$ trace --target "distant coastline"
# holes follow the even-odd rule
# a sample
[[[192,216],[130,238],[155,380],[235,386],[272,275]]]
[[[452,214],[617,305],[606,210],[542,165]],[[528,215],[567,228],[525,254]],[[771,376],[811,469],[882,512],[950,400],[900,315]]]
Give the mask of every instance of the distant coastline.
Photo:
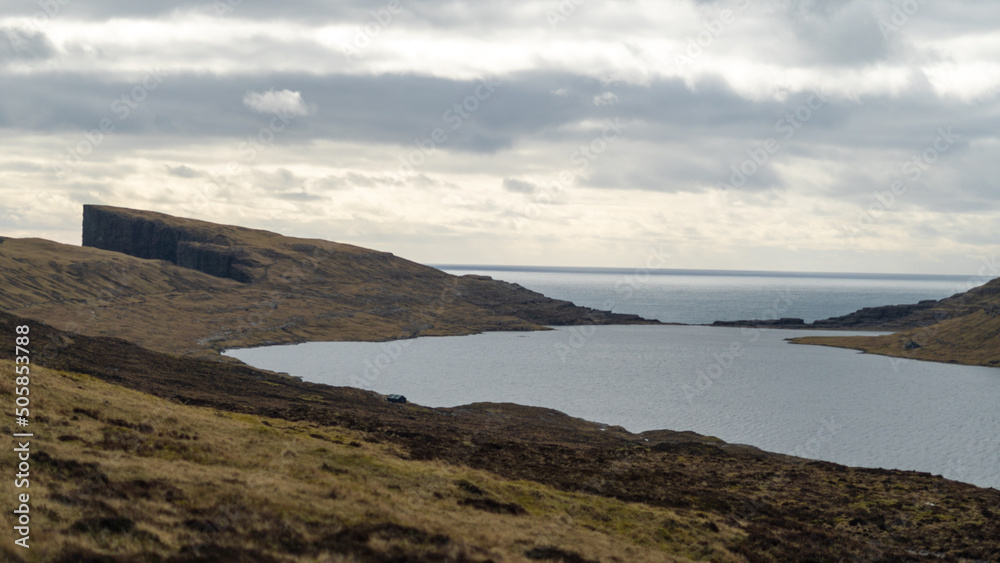
[[[444,264],[428,264],[432,267],[446,271],[503,271],[526,272],[616,274],[632,275],[638,271],[643,273],[647,272],[652,275],[699,276],[760,277],[772,277],[807,278],[881,280],[908,280],[967,281],[972,275],[944,274],[903,274],[881,273],[806,272],[784,271],[749,270],[676,269],[617,268],[607,267],[571,267],[492,265]]]

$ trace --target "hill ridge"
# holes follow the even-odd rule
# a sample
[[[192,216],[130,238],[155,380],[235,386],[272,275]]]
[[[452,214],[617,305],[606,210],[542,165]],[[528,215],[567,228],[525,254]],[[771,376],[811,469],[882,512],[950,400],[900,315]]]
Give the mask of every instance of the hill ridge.
[[[40,239],[6,239],[0,246],[0,309],[47,322],[59,328],[99,336],[121,336],[154,350],[226,360],[217,355],[222,349],[310,341],[353,340],[377,341],[427,336],[472,334],[485,331],[542,330],[551,325],[658,323],[640,317],[581,307],[512,284],[480,276],[456,276],[387,253],[329,241],[288,237],[277,233],[183,218],[143,210],[91,205],[84,207],[84,246],[66,245]]]

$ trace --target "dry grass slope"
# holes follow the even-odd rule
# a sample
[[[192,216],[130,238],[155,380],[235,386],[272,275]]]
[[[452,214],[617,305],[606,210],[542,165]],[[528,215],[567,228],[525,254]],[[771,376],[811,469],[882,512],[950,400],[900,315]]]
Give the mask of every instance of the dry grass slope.
[[[484,403],[446,409],[391,404],[372,392],[312,384],[252,368],[160,354],[121,340],[62,333],[39,323],[32,323],[32,364],[41,381],[33,394],[44,455],[37,469],[45,483],[67,483],[54,499],[70,507],[89,507],[90,512],[61,517],[62,526],[88,549],[103,549],[102,536],[135,530],[138,522],[161,522],[165,513],[196,529],[227,529],[224,546],[193,536],[193,545],[168,543],[181,560],[191,561],[194,553],[209,553],[203,560],[238,560],[239,549],[251,550],[246,560],[264,560],[266,540],[274,551],[302,558],[321,557],[317,549],[356,550],[354,561],[421,560],[412,550],[404,555],[367,552],[373,540],[401,533],[444,546],[442,536],[465,538],[464,533],[448,534],[444,529],[471,509],[540,526],[539,514],[560,519],[567,514],[587,531],[634,539],[641,546],[653,546],[680,557],[752,561],[1000,561],[1000,493],[922,473],[851,468],[774,454],[689,433],[659,431],[636,434],[533,407]],[[449,502],[419,506],[445,527],[419,528],[417,520],[393,520],[386,514],[409,510],[393,496],[378,506],[368,497],[348,497],[366,509],[363,521],[320,521],[317,529],[269,516],[271,510],[284,511],[291,492],[275,483],[297,478],[300,471],[351,475],[367,483],[382,483],[387,477],[419,468],[418,478],[391,477],[384,492],[409,503],[410,494]],[[232,484],[221,477],[210,486],[242,495],[236,505],[253,507],[251,525],[230,525],[226,519],[231,503],[222,498],[221,510],[194,502],[197,512],[182,512],[191,500],[161,499],[172,507],[142,503],[161,482],[140,477],[106,490],[110,472],[86,469],[126,458],[137,473],[150,464],[165,484],[212,499],[212,491],[171,484],[170,476],[207,465],[251,471]],[[596,554],[631,548],[628,542],[603,549],[578,541],[575,553],[540,536],[522,555],[557,561],[594,561]],[[537,489],[569,502],[563,510],[538,512]],[[445,560],[477,560],[484,551],[432,554]],[[306,488],[294,501],[326,503],[321,491]],[[0,335],[26,321],[0,313]],[[81,500],[71,494],[97,480],[100,492]],[[367,455],[353,467],[343,466],[350,447]],[[296,447],[300,439],[325,450],[313,456]],[[606,501],[627,502],[634,508],[603,512]],[[279,544],[276,530],[294,530],[293,541]],[[163,544],[172,528],[150,527]],[[277,440],[258,443],[247,438],[274,433]],[[0,388],[0,401],[10,401],[9,388]],[[335,542],[352,537],[352,548]],[[0,347],[0,361],[12,354]]]
[[[804,337],[793,339],[794,343],[830,346],[854,349],[876,354],[912,359],[980,366],[1000,367],[1000,279],[996,279],[984,285],[941,301],[934,308],[921,312],[919,318],[911,319],[910,328],[891,335],[876,336],[826,337]]]
[[[32,550],[14,552],[12,530],[4,526],[0,541],[9,561],[76,561],[101,555],[124,561],[244,560],[249,561],[526,561],[548,555],[568,561],[743,561],[723,547],[743,534],[715,516],[693,519],[668,509],[580,493],[565,492],[533,482],[504,479],[486,472],[432,461],[409,461],[397,445],[368,443],[362,433],[339,428],[185,406],[109,384],[85,375],[36,368],[32,377],[37,440],[32,443]],[[0,402],[13,402],[13,385],[5,377],[0,383]],[[14,466],[9,447],[1,454],[3,467]],[[0,370],[8,374],[13,364],[3,361]]]
[[[0,239],[0,310],[41,321],[62,329],[91,335],[122,337],[148,348],[172,354],[219,358],[218,351],[228,348],[311,341],[356,340],[376,341],[423,336],[470,334],[490,330],[540,330],[551,324],[650,322],[637,317],[599,312],[545,296],[505,282],[452,275],[384,253],[322,240],[292,238],[269,232],[179,218],[146,211],[90,206],[87,213],[103,222],[86,224],[86,237],[133,254],[60,244],[38,239]],[[149,258],[161,255],[176,261],[179,247],[198,253],[188,269],[166,260]],[[212,274],[232,273],[238,280]]]

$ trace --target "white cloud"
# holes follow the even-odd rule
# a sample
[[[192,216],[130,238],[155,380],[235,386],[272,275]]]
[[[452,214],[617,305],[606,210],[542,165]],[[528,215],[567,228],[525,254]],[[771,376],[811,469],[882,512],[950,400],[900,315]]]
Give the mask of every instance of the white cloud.
[[[300,92],[287,90],[278,91],[270,90],[263,92],[248,92],[243,99],[244,105],[257,113],[276,114],[287,116],[304,116],[310,113],[309,109],[303,100]]]
[[[554,30],[545,19],[550,1],[518,0],[505,4],[455,0],[456,10],[441,11],[433,1],[412,3],[355,58],[342,50],[371,19],[370,3],[347,0],[300,10],[281,3],[245,3],[232,14],[105,2],[105,12],[65,12],[16,46],[10,34],[26,24],[13,12],[0,17],[0,113],[0,235],[39,235],[77,242],[79,203],[97,202],[138,207],[362,244],[425,261],[628,266],[623,248],[665,240],[675,248],[676,267],[936,271],[947,266],[962,272],[964,255],[995,255],[1000,247],[1000,201],[995,192],[1000,104],[1000,1],[928,2],[887,40],[878,32],[878,19],[891,17],[892,3],[882,0],[801,1],[765,0],[746,4],[732,0],[639,0],[583,4]],[[952,127],[963,138],[863,233],[847,234],[911,159],[932,142],[938,127]],[[781,143],[746,189],[723,196],[714,188],[768,136]],[[829,95],[829,104],[790,138],[777,136],[775,123],[806,100],[811,89]],[[51,166],[87,139],[105,116],[116,128],[66,178],[51,175]],[[320,106],[324,113],[244,151],[246,136],[260,130],[260,115],[312,116]],[[152,60],[170,79],[122,118],[114,100],[142,85]],[[408,155],[439,126],[448,136],[412,175],[397,175],[400,155]],[[504,83],[481,109],[454,123],[455,103],[483,93],[478,79],[496,75]],[[604,150],[599,135],[608,115],[621,115],[625,135]],[[578,154],[598,147],[602,153],[584,161]],[[724,9],[734,13],[730,23],[717,26]],[[26,4],[18,12],[27,18],[38,9]],[[573,182],[558,180],[563,169],[572,172]],[[690,56],[689,64],[677,65],[677,54]]]
[[[604,92],[599,95],[594,97],[593,100],[594,105],[598,106],[607,105],[614,105],[618,104],[619,100],[618,96],[611,92]]]

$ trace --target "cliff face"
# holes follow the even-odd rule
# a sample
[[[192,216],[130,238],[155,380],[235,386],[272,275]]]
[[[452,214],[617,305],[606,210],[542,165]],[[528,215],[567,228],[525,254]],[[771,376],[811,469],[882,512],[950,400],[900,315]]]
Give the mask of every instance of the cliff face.
[[[252,283],[256,278],[258,263],[252,259],[246,250],[233,246],[227,237],[196,228],[184,228],[170,223],[164,219],[149,213],[128,213],[113,207],[84,205],[82,242],[83,246],[118,252],[139,258],[163,260],[218,277],[231,279],[245,283]]]
[[[515,284],[483,278],[456,276],[385,253],[323,240],[286,237],[276,233],[169,216],[153,212],[101,206],[85,206],[83,248],[34,239],[7,239],[0,248],[0,309],[94,336],[118,336],[157,350],[176,354],[209,355],[226,348],[309,341],[352,340],[376,341],[425,336],[470,334],[485,331],[537,330],[549,325],[598,324],[656,324],[636,316],[599,311],[548,297]]]
[[[176,263],[178,241],[191,240],[190,235],[156,222],[147,220],[141,217],[123,215],[116,212],[111,208],[88,205],[84,205],[83,214],[82,246],[118,252],[140,258],[165,260]]]

